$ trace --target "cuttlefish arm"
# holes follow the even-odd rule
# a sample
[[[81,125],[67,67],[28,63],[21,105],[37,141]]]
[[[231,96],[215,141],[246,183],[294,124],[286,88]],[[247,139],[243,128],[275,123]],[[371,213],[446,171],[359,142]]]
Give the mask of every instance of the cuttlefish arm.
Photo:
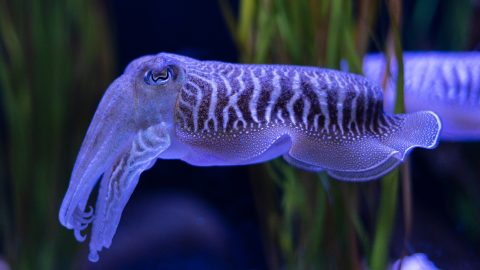
[[[74,208],[73,220],[65,224],[71,226],[78,241],[84,241],[86,237],[81,234],[81,231],[87,228],[90,223],[93,223],[90,244],[90,248],[89,261],[99,261],[98,252],[104,247],[110,247],[111,242],[120,221],[121,214],[137,184],[140,174],[152,166],[159,155],[169,147],[170,143],[170,138],[167,132],[167,123],[162,123],[137,132],[130,144],[117,155],[118,156],[104,173],[101,182],[94,214],[93,208],[90,206],[87,212],[83,212],[80,207]],[[66,204],[69,200],[73,201],[74,197],[65,197]]]
[[[100,103],[88,130],[80,150],[73,170],[68,189],[61,206],[59,214],[59,219],[62,225],[70,229],[74,230],[77,241],[82,241],[86,238],[79,233],[85,229],[94,218],[94,209],[90,207],[86,210],[89,196],[98,180],[108,169],[128,146],[131,142],[135,132],[133,123],[127,119],[127,112],[122,104],[126,104],[129,97],[122,95],[124,86],[128,85],[128,80],[124,77],[119,77],[109,88],[106,92]]]
[[[77,157],[68,188],[60,209],[59,218],[62,225],[73,230],[77,241],[84,241],[87,236],[81,233],[92,223],[89,260],[94,261],[99,260],[98,253],[103,247],[109,247],[118,225],[124,208],[138,182],[140,174],[152,166],[162,153],[170,147],[173,127],[173,114],[178,90],[183,83],[183,71],[173,63],[152,57],[142,57],[131,63],[127,68],[124,74],[114,81],[106,91],[95,113]],[[87,206],[90,194],[102,176],[96,207]]]
[[[104,247],[109,248],[119,222],[122,212],[137,184],[140,174],[152,166],[159,155],[169,147],[170,141],[165,122],[138,132],[129,149],[126,149],[115,161],[108,171],[104,174],[102,179],[96,206],[95,221],[93,224],[89,258],[92,261],[98,261],[98,252]]]

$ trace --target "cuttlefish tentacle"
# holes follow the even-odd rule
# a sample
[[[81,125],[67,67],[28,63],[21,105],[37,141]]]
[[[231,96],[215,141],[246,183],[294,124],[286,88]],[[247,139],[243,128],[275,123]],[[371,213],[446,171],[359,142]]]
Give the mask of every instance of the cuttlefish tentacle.
[[[125,148],[133,133],[130,129],[130,122],[125,120],[128,116],[129,112],[122,109],[119,105],[129,100],[130,96],[121,92],[125,87],[129,87],[130,83],[126,77],[122,76],[113,82],[105,94],[100,103],[85,137],[74,167],[68,189],[63,201],[59,214],[59,221],[66,227],[74,230],[77,240],[82,241],[85,239],[79,232],[85,228],[92,219],[93,211],[91,207],[86,211],[88,199],[95,185],[100,177],[108,168],[119,154],[121,150]]]
[[[59,213],[59,219],[62,225],[74,231],[75,238],[79,241],[83,241],[87,238],[81,232],[93,223],[90,260],[98,259],[97,252],[105,246],[109,246],[119,221],[121,213],[137,182],[140,173],[153,165],[156,158],[170,145],[171,131],[173,124],[173,112],[179,87],[183,79],[182,69],[174,69],[171,62],[159,60],[148,57],[139,59],[130,64],[123,75],[114,81],[107,90],[100,103],[89,127],[75,163],[68,189],[62,203]],[[87,205],[90,194],[102,175],[100,192],[95,209]],[[164,67],[168,67],[168,72],[164,73],[150,71]],[[148,79],[155,76],[157,84]],[[145,77],[147,72],[152,77]]]
[[[98,252],[104,247],[109,248],[119,222],[122,212],[125,206],[137,184],[140,174],[151,167],[157,158],[170,145],[170,141],[165,122],[161,124],[139,131],[132,143],[130,148],[120,155],[113,165],[104,175],[102,179],[96,206],[95,221],[93,224],[92,237],[90,244],[90,252],[89,259],[92,261],[98,261]]]

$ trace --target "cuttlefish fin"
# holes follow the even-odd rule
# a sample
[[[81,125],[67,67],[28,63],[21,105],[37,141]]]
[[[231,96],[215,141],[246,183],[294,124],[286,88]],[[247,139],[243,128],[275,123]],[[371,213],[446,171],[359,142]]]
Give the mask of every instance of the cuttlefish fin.
[[[293,142],[292,148],[284,156],[285,160],[294,166],[311,171],[317,171],[326,170],[328,174],[336,179],[347,181],[368,181],[382,177],[404,161],[411,150],[417,147],[429,149],[436,147],[441,128],[441,121],[435,113],[428,111],[406,114],[400,114],[390,117],[390,131],[376,134],[369,133],[355,140],[331,141],[327,140],[314,140],[310,137],[304,136],[298,136]]]

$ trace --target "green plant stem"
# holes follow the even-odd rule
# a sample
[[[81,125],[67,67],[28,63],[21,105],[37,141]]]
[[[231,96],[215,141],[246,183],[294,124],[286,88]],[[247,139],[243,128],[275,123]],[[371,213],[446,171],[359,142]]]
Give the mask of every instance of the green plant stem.
[[[393,227],[396,210],[399,176],[399,169],[397,168],[382,179],[382,188],[378,218],[376,226],[376,230],[370,263],[372,270],[386,269],[388,261],[388,256],[389,244]],[[388,10],[391,21],[391,25],[387,40],[387,52],[393,52],[396,60],[398,73],[397,77],[396,86],[397,99],[395,105],[395,113],[402,113],[405,111],[404,104],[404,69],[402,51],[400,28],[400,20],[402,12],[400,0],[390,0],[388,3]]]
[[[398,169],[396,169],[382,179],[381,183],[380,202],[375,229],[375,233],[370,260],[370,269],[375,270],[382,270],[387,269],[389,246],[397,205],[398,183]]]
[[[413,219],[413,199],[411,183],[410,166],[410,159],[407,159],[402,167],[402,182],[403,208],[404,214],[403,212],[404,220],[404,253],[406,256],[408,242],[410,238]]]
[[[72,238],[61,239],[57,217],[60,195],[58,191],[60,186],[64,190],[73,157],[74,146],[79,144],[75,136],[84,135],[85,126],[80,126],[87,120],[75,121],[71,115],[77,115],[78,111],[73,112],[71,104],[78,102],[71,98],[79,92],[84,96],[90,91],[98,91],[100,82],[105,82],[106,76],[110,81],[110,74],[111,50],[108,46],[108,35],[101,19],[102,13],[95,2],[74,0],[70,1],[49,1],[47,9],[46,1],[0,1],[0,99],[3,109],[2,116],[5,120],[5,144],[2,137],[0,149],[2,163],[0,185],[2,229],[3,248],[12,269],[64,269],[70,262],[73,250],[67,247],[74,242]],[[80,102],[83,106],[93,103],[91,98]]]
[[[358,188],[350,189],[348,185],[328,180],[325,174],[321,174],[322,181],[314,182],[308,174],[296,171],[281,161],[277,160],[270,163],[270,174],[274,182],[256,189],[256,197],[266,201],[259,205],[259,214],[268,217],[273,205],[281,204],[274,221],[268,221],[276,224],[267,226],[270,242],[268,247],[280,246],[279,260],[283,260],[286,269],[358,268],[360,249],[364,251],[363,255],[378,267],[386,264],[388,257],[388,249],[397,200],[397,174],[393,173],[387,181],[364,184],[373,187],[382,185],[380,208],[377,213],[373,206],[369,208],[371,216],[377,215],[376,221],[378,230],[372,242],[360,216],[358,203],[363,191]],[[246,62],[264,63],[268,62],[307,65],[320,64],[324,67],[339,68],[340,60],[348,60],[350,72],[361,73],[361,65],[376,14],[376,9],[370,11],[370,5],[378,5],[378,0],[364,0],[357,3],[352,0],[244,0],[240,1],[238,21],[234,21],[231,9],[224,0],[219,0],[228,26],[240,51],[240,61]],[[399,27],[390,29],[390,39],[395,42],[395,55],[401,55]],[[270,195],[279,192],[282,196],[281,202],[268,200],[276,200]],[[361,18],[357,18],[354,10],[357,6],[362,12]],[[282,266],[282,261],[269,265]],[[366,195],[373,199],[376,192]],[[355,27],[361,19],[361,26]],[[352,255],[345,259],[345,253]],[[365,191],[375,191],[371,188]],[[400,83],[398,88],[404,87]]]

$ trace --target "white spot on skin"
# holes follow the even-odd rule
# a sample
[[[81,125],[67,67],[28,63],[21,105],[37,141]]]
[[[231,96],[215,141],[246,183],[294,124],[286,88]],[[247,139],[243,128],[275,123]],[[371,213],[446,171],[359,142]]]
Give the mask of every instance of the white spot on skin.
[[[367,116],[368,104],[369,100],[368,97],[368,89],[365,87],[361,87],[362,91],[363,89],[364,99],[364,105],[362,114],[363,116],[363,122],[361,126],[362,126],[362,132],[365,133],[366,131],[366,126],[367,120],[368,114]]]
[[[314,126],[314,130],[317,131],[318,131],[318,124],[320,115],[319,114],[315,114],[314,119],[314,124],[313,122]]]
[[[252,79],[254,87],[252,97],[249,103],[249,108],[252,118],[256,123],[260,123],[260,122],[257,116],[257,105],[259,96],[261,89],[260,82],[258,78],[253,73],[253,69],[249,69],[249,74],[251,79]]]
[[[204,124],[204,128],[203,129],[204,131],[208,131],[209,129],[208,125],[209,121],[213,122],[214,129],[214,133],[218,131],[218,126],[217,119],[215,115],[215,109],[217,105],[217,101],[218,87],[215,81],[214,80],[210,80],[208,81],[210,84],[212,89],[211,94],[211,98],[209,106],[208,117]]]
[[[345,98],[345,93],[346,89],[342,87],[341,87],[337,90],[338,96],[338,98],[336,106],[337,114],[337,124],[340,130],[341,134],[344,134],[343,123],[343,113]]]
[[[240,68],[240,73],[238,77],[236,79],[238,80],[240,87],[237,92],[236,91],[233,95],[226,97],[228,98],[228,102],[227,106],[223,109],[223,129],[226,130],[229,119],[229,109],[232,108],[235,112],[238,119],[235,120],[234,125],[234,129],[238,129],[239,122],[241,123],[243,127],[246,127],[247,125],[246,121],[244,120],[243,115],[237,105],[238,99],[245,89],[245,86],[243,82],[243,78],[244,70]],[[232,92],[232,88],[229,82],[230,81],[225,80],[224,81],[229,92]]]
[[[277,119],[279,119],[283,125],[285,122],[285,118],[284,120],[282,113],[283,115],[283,112],[280,108],[277,112]]]
[[[356,84],[352,84],[352,85],[355,90],[355,95],[353,99],[352,100],[351,111],[350,120],[348,126],[349,126],[349,130],[353,131],[353,125],[355,122],[355,128],[356,134],[360,134],[360,132],[356,118],[357,114],[357,101],[360,94],[360,90],[358,86]]]
[[[197,90],[197,93],[195,101],[195,106],[194,106],[192,115],[193,115],[194,132],[197,132],[198,130],[198,118],[200,106],[203,95],[202,91],[199,86],[192,82],[189,82],[189,84]]]
[[[301,95],[300,82],[300,78],[299,74],[295,69],[294,73],[294,77],[292,80],[292,90],[294,94],[293,94],[292,98],[288,101],[287,106],[287,111],[289,115],[291,123],[292,122],[295,126],[296,122],[294,109],[294,105]]]
[[[272,82],[273,90],[271,93],[269,101],[265,111],[265,116],[267,124],[270,123],[272,111],[281,93],[280,78],[278,74],[276,69],[273,69],[273,77]]]
[[[308,116],[310,112],[311,105],[309,100],[306,98],[302,98],[303,102],[304,106],[303,105],[302,120],[304,125],[307,130],[309,128],[308,121]]]
[[[311,77],[308,75],[305,76],[309,77],[310,81],[316,90],[317,91],[314,91],[317,96],[320,107],[321,112],[324,117],[325,117],[324,126],[322,130],[328,133],[329,132],[330,118],[329,112],[328,110],[327,93],[325,89],[321,89],[320,84],[318,81],[319,78],[316,73],[313,73],[313,76]]]

